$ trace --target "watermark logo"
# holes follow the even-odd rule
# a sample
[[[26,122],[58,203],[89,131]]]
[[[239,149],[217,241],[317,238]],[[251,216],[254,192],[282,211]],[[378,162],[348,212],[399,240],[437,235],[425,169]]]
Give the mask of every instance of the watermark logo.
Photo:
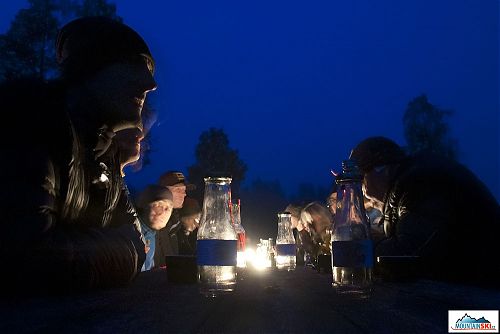
[[[499,310],[448,310],[448,317],[449,333],[461,332],[478,333],[484,332],[493,333],[499,333]]]

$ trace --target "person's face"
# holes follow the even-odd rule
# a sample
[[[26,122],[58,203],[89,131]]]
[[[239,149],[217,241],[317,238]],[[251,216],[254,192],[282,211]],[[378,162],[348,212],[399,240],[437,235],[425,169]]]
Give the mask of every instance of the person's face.
[[[87,80],[86,85],[87,90],[93,100],[103,109],[104,115],[103,121],[112,131],[116,132],[123,129],[133,127],[141,127],[141,113],[146,96],[148,92],[154,90],[157,86],[150,70],[148,62],[145,57],[139,56],[136,61],[115,63],[105,67]]]
[[[166,226],[170,217],[172,213],[173,207],[173,202],[170,200],[159,200],[149,204],[149,216],[148,214],[149,221],[149,225],[152,229],[156,230],[160,230]]]
[[[113,139],[116,143],[118,147],[120,159],[120,163],[122,168],[131,163],[136,162],[140,158],[141,140],[144,138],[143,133],[139,128],[135,127],[118,131]]]
[[[363,191],[367,199],[370,200],[374,207],[382,211],[383,203],[384,196],[387,189],[387,178],[386,174],[383,170],[379,170],[375,169],[366,173],[363,180]]]
[[[184,200],[186,196],[186,186],[183,184],[176,184],[178,185],[171,186],[167,186],[168,189],[172,192],[173,196],[173,204],[175,209],[181,208],[183,204]]]
[[[327,205],[326,205],[332,215],[335,215],[336,213],[336,207],[337,193],[335,192],[333,193],[329,194],[331,195],[327,198]]]
[[[197,213],[189,216],[183,217],[181,217],[181,221],[183,225],[185,230],[189,232],[192,232],[199,227],[199,222],[201,215],[201,213]]]

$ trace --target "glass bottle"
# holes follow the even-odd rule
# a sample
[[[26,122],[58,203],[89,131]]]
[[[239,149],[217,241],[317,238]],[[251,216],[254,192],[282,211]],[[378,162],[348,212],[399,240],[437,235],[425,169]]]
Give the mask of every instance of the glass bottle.
[[[230,177],[208,177],[204,179],[205,183],[205,189],[202,214],[200,225],[197,236],[197,249],[198,279],[200,292],[206,296],[214,297],[218,294],[230,292],[234,290],[236,283],[237,239],[236,233],[231,221],[231,214],[230,210],[231,200]]]
[[[296,244],[295,239],[292,232],[291,221],[291,214],[288,212],[278,213],[278,232],[276,240],[276,265],[277,269],[290,271],[295,270],[296,266]]]
[[[269,238],[268,241],[268,256],[271,268],[275,268],[276,266],[275,247],[274,242],[272,238]]]
[[[236,232],[238,241],[237,246],[237,267],[246,267],[245,253],[245,249],[246,239],[245,231],[241,223],[241,208],[240,201],[238,198],[237,203],[232,203],[232,213],[234,228]]]
[[[260,241],[258,245],[257,246],[257,255],[256,253],[257,261],[257,265],[259,269],[269,268],[271,267],[271,263],[269,250],[270,250],[269,240],[267,239],[260,239]]]
[[[370,238],[369,225],[365,211],[361,184],[362,176],[354,160],[345,160],[342,164],[342,173],[337,176],[336,182],[338,186],[337,195],[337,206],[334,224],[332,234],[332,259],[333,285],[338,292],[357,293],[368,293],[371,289],[373,261],[373,247]]]

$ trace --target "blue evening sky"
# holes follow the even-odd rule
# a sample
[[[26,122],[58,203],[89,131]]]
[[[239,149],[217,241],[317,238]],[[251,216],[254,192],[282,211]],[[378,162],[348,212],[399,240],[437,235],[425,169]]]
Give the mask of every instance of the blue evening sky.
[[[159,113],[159,120],[152,129],[154,150],[151,156],[152,163],[139,172],[126,176],[133,187],[140,188],[147,183],[154,183],[163,171],[176,168],[187,173],[187,167],[194,162],[194,150],[201,132],[211,127],[222,127],[228,135],[231,145],[248,165],[247,182],[255,179],[278,180],[289,193],[295,193],[300,182],[329,187],[332,181],[329,170],[338,168],[354,145],[367,136],[384,135],[404,145],[402,117],[408,101],[424,92],[436,106],[456,111],[449,121],[452,136],[458,140],[460,160],[481,178],[500,200],[499,23],[499,0],[436,0],[262,1],[203,1],[117,0],[118,14],[147,40],[156,61],[158,88],[153,97],[154,107]],[[27,6],[27,1],[3,1],[0,13],[0,34],[5,32],[18,9]]]

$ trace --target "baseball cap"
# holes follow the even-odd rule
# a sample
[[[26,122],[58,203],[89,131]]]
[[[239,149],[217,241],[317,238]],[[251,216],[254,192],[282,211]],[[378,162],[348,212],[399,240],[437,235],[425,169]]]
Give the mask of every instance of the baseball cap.
[[[183,184],[185,185],[187,190],[193,190],[196,188],[195,185],[187,183],[186,182],[185,176],[181,172],[177,171],[168,171],[160,176],[159,181],[159,185],[164,187],[173,186],[179,184]]]

